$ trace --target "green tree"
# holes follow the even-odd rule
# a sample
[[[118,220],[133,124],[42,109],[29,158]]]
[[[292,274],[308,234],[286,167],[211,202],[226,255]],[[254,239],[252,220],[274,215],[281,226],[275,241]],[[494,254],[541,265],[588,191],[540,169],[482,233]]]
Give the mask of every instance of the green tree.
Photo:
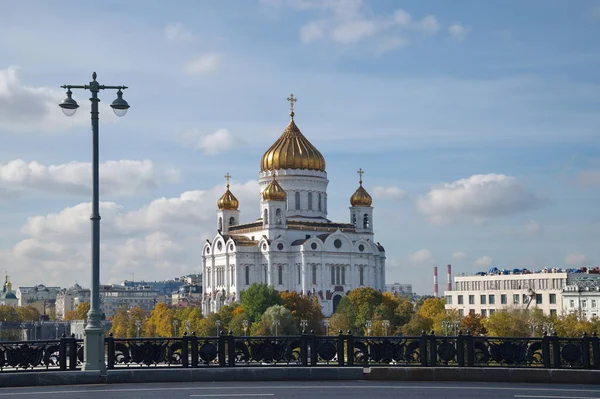
[[[251,321],[258,321],[266,309],[274,305],[281,305],[283,301],[277,292],[272,287],[267,284],[262,284],[254,283],[245,290],[240,293],[240,305]]]
[[[31,321],[38,321],[40,317],[40,314],[38,309],[33,306],[25,306],[23,307],[19,307],[16,309],[19,320],[20,321],[24,322]]]
[[[295,291],[290,292],[284,292],[280,293],[284,306],[288,309],[299,327],[301,320],[307,320],[306,332],[313,330],[318,333],[323,332],[322,321],[324,317],[322,311],[320,304],[315,296],[311,297],[299,294]]]
[[[530,336],[531,330],[526,311],[518,309],[509,309],[507,310],[497,311],[491,314],[482,321],[483,326],[486,328],[489,336],[496,336],[500,337],[504,336],[525,337]]]
[[[291,335],[298,334],[298,327],[290,311],[282,305],[274,305],[265,310],[261,317],[260,321],[253,326],[253,330],[256,334],[254,335]]]
[[[127,316],[126,333],[128,338],[137,337],[138,323],[140,326],[140,337],[145,337],[146,335],[143,327],[147,317],[147,313],[140,306],[130,308],[127,312]]]
[[[149,318],[145,321],[144,330],[147,336],[156,337],[169,337],[173,335],[173,310],[163,303],[158,303],[152,311]]]
[[[474,335],[484,335],[488,332],[483,324],[484,317],[483,316],[472,313],[469,314],[460,321],[460,329],[466,333],[467,331]]]
[[[395,314],[395,318],[397,326],[400,327],[407,323],[411,320],[415,313],[414,305],[408,297],[404,296],[399,298],[399,302],[394,312]]]

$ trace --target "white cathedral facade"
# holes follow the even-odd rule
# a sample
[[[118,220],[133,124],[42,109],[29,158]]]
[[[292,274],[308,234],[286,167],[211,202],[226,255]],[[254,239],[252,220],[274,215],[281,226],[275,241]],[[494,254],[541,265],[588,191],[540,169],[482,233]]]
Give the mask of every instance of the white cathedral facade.
[[[292,106],[291,121],[279,139],[266,151],[261,160],[258,183],[260,188],[260,215],[255,222],[240,224],[239,202],[229,189],[229,175],[227,175],[227,190],[217,202],[217,234],[211,241],[207,240],[202,249],[203,294],[202,312],[206,314],[217,312],[221,306],[238,300],[241,292],[254,283],[267,283],[279,291],[294,291],[317,298],[325,315],[330,316],[343,296],[353,289],[364,286],[369,286],[381,291],[385,290],[385,250],[374,238],[372,198],[362,186],[362,169],[360,173],[359,187],[350,198],[349,219],[346,223],[332,222],[327,217],[327,176],[324,157],[306,138],[295,124],[293,107],[296,100],[292,94],[288,99]]]

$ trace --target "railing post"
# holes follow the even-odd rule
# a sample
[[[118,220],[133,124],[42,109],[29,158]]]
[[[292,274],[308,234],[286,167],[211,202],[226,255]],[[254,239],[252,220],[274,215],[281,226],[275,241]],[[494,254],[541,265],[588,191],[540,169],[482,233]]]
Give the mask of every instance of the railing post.
[[[466,354],[467,360],[466,360],[468,368],[469,367],[473,367],[474,365],[474,338],[471,334],[470,331],[467,331],[467,336],[466,341],[467,347]]]
[[[438,366],[437,365],[437,346],[436,337],[433,329],[431,331],[429,339],[430,344],[429,347],[429,357],[430,359],[429,366],[434,367]]]
[[[59,366],[61,371],[67,370],[67,340],[65,335],[63,334],[60,339],[59,346]]]
[[[348,366],[353,366],[354,364],[354,339],[351,330],[348,330],[347,339],[347,362]]]
[[[463,335],[461,330],[459,330],[457,336],[456,342],[457,348],[456,346],[457,354],[457,363],[459,367],[464,367],[465,365],[465,340],[464,335]]]
[[[234,338],[233,333],[230,329],[227,339],[228,338],[227,342],[228,354],[228,366],[230,367],[234,367],[235,365],[235,336]]]
[[[548,333],[544,332],[542,340],[542,359],[544,368],[551,368],[551,356],[550,343],[551,337],[546,334]]]
[[[198,367],[198,342],[197,337],[195,332],[192,332],[192,334],[190,338],[191,350],[191,367],[194,368]]]
[[[552,337],[552,341],[553,363],[553,367],[556,368],[560,368],[561,366],[561,362],[560,345],[559,338],[556,333],[555,331]]]
[[[600,346],[599,339],[596,332],[595,331],[592,335],[591,341],[592,351],[592,356],[593,362],[592,367],[595,369],[600,369]]]
[[[218,340],[218,358],[219,366],[224,367],[226,366],[226,356],[225,347],[226,337],[220,332],[219,331]]]
[[[113,333],[110,333],[108,337],[105,338],[105,339],[107,346],[107,369],[114,369],[115,361],[115,345]]]
[[[420,356],[421,366],[426,367],[427,365],[427,343],[428,339],[426,334],[425,331],[422,331],[422,334],[420,338],[419,345]]]
[[[341,366],[340,367],[344,366],[344,352],[345,354],[344,347],[344,337],[343,332],[340,328],[337,343],[337,350],[338,366]]]
[[[78,351],[76,339],[74,334],[71,334],[71,337],[68,339],[69,343],[69,369],[72,370],[76,370],[77,366],[78,356]]]
[[[183,336],[182,339],[182,347],[181,351],[182,361],[182,367],[184,368],[188,368],[189,366],[189,338],[186,331]]]
[[[306,334],[303,333],[301,336],[301,343],[300,352],[301,362],[302,366],[308,366],[308,340]]]
[[[318,352],[316,336],[314,330],[311,330],[310,341],[311,343],[310,348],[310,362],[313,367],[317,365],[318,361]]]
[[[582,354],[583,368],[589,369],[590,367],[590,340],[586,333],[584,332],[581,340]]]

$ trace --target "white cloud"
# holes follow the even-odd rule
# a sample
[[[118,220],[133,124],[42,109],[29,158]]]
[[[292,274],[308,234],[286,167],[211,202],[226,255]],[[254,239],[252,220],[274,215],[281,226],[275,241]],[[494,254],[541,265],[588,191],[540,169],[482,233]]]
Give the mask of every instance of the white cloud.
[[[174,42],[188,42],[194,40],[194,36],[182,23],[178,22],[176,23],[172,23],[167,25],[164,30],[165,38],[166,40]]]
[[[459,23],[455,23],[450,26],[449,25],[448,31],[451,36],[455,39],[460,41],[464,40],[471,30],[471,28],[463,25]]]
[[[417,201],[418,210],[427,216],[433,224],[443,224],[453,221],[465,220],[477,223],[484,221],[489,218],[521,212],[537,208],[544,204],[545,200],[530,192],[519,183],[516,178],[500,174],[488,174],[484,175],[476,175],[450,183],[446,183],[432,188],[427,194],[420,197]]]
[[[416,29],[428,35],[435,35],[442,27],[435,16],[429,15],[420,20],[415,23],[415,29]]]
[[[534,220],[530,220],[524,227],[525,234],[526,233],[531,234],[535,234],[539,233],[543,231],[543,227],[537,222]]]
[[[61,195],[88,195],[91,191],[92,176],[91,163],[75,162],[75,161],[64,164],[45,166],[35,161],[27,162],[19,158],[0,165],[0,183],[5,191],[15,194],[27,191],[39,191]],[[100,183],[103,195],[116,196],[134,196],[159,186],[160,183],[166,181],[171,182],[178,180],[178,171],[174,169],[168,169],[164,172],[157,171],[153,163],[148,160],[137,161],[131,160],[120,160],[118,161],[106,161],[100,165]]]
[[[100,202],[101,226],[101,244],[102,282],[117,282],[131,277],[131,273],[159,278],[169,278],[174,275],[199,271],[198,248],[206,238],[212,239],[216,231],[216,202],[226,189],[223,185],[207,190],[187,191],[177,197],[157,199],[137,209],[129,210],[114,202]],[[26,237],[15,245],[10,253],[0,251],[0,260],[14,265],[13,280],[25,285],[37,283],[40,275],[44,276],[45,284],[69,285],[76,281],[86,281],[90,263],[90,203],[81,203],[52,214],[30,217],[20,231]],[[230,189],[239,200],[241,213],[251,215],[258,207],[258,184],[253,180],[242,184],[233,182]],[[34,275],[25,271],[34,269],[40,271]]]
[[[584,264],[588,261],[585,255],[582,254],[572,253],[565,256],[564,261],[567,265],[572,266],[580,266]]]
[[[493,259],[489,256],[483,256],[475,260],[474,264],[481,267],[485,267],[487,268],[492,266],[493,264]]]
[[[422,249],[413,253],[409,256],[409,260],[412,262],[417,263],[426,263],[431,264],[435,263],[435,260],[430,250],[426,249]]]
[[[373,193],[376,198],[381,198],[394,199],[398,200],[402,199],[406,196],[406,192],[397,187],[392,186],[386,187],[378,186],[373,189]]]
[[[213,53],[209,53],[195,58],[187,62],[184,66],[184,73],[191,75],[202,75],[212,73],[216,71],[219,67],[221,63],[222,58],[222,54]]]
[[[578,181],[582,186],[589,187],[596,186],[600,186],[600,170],[586,170],[580,172],[578,176]]]
[[[190,130],[180,135],[179,140],[182,145],[191,146],[196,149],[201,150],[208,155],[214,155],[226,152],[237,146],[241,145],[243,141],[232,134],[228,129],[220,128],[212,133],[206,134],[201,132],[197,129]]]
[[[381,39],[376,48],[374,52],[378,55],[381,55],[387,53],[396,49],[400,47],[406,46],[410,43],[409,40],[404,37],[390,36],[392,37],[385,37]]]
[[[67,130],[73,127],[90,124],[90,117],[88,112],[89,106],[85,92],[78,90],[74,90],[73,97],[80,105],[78,112],[73,117],[66,117],[58,105],[65,97],[65,91],[57,86],[56,88],[26,86],[22,84],[18,77],[19,67],[10,67],[0,70],[0,127],[5,128],[9,132],[21,131],[34,132],[59,132]],[[114,122],[117,118],[107,104],[101,102],[100,109],[102,115],[102,122]]]
[[[323,38],[325,34],[324,29],[325,31],[325,25],[323,21],[313,21],[301,27],[300,32],[300,37],[302,42],[306,44]]]
[[[452,254],[452,259],[456,261],[461,261],[469,259],[469,256],[465,252],[459,251]]]

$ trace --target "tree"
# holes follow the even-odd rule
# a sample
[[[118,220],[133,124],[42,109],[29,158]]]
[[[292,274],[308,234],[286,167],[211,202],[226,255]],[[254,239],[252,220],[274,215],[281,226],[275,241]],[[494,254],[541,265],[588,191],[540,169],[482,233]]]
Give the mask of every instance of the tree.
[[[531,329],[527,317],[526,311],[518,309],[509,309],[507,310],[497,311],[491,314],[481,322],[485,328],[486,328],[489,336],[496,336],[500,337],[504,336],[523,337],[531,336]]]
[[[173,311],[165,303],[158,303],[152,311],[149,318],[146,321],[144,325],[144,331],[148,336],[157,337],[169,337],[173,335]]]
[[[39,313],[38,309],[33,306],[25,306],[23,307],[19,307],[16,309],[19,320],[20,321],[24,322],[31,321],[38,321],[40,317],[40,313]]]
[[[284,306],[289,310],[297,325],[300,325],[301,320],[307,320],[307,331],[313,330],[320,333],[323,329],[321,324],[324,317],[322,311],[321,306],[315,296],[311,297],[299,294],[295,291],[290,292],[284,292],[280,293]]]
[[[66,321],[70,321],[77,320],[77,311],[75,310],[70,310],[66,312],[65,311],[64,320]]]
[[[290,311],[282,305],[274,305],[265,310],[259,322],[253,326],[253,331],[258,335],[289,335],[298,334],[298,327]]]
[[[81,302],[77,307],[76,311],[78,320],[87,320],[87,316],[90,309],[90,302]]]
[[[484,318],[480,315],[474,314],[475,313],[470,313],[460,321],[460,329],[465,332],[469,331],[473,335],[486,335],[487,331],[482,322]]]
[[[399,303],[394,312],[395,314],[395,319],[398,326],[400,327],[404,325],[409,322],[414,315],[415,311],[413,303],[411,302],[409,298],[404,296],[399,299]]]
[[[119,338],[128,338],[128,333],[129,317],[127,311],[125,307],[118,307],[113,317],[112,322],[112,326],[111,331],[114,337]]]
[[[445,308],[445,300],[441,298],[436,298],[432,297],[424,300],[421,305],[418,309],[418,313],[423,319],[431,320],[430,327],[427,332],[432,329],[439,334],[443,331],[442,325],[443,321],[447,319],[447,314]],[[430,324],[426,323],[428,325]]]
[[[278,294],[270,285],[254,283],[245,290],[240,293],[240,305],[251,321],[258,321],[266,309],[274,305],[281,305],[282,303],[281,297]]]
[[[146,336],[142,328],[147,317],[147,313],[140,306],[130,308],[127,312],[127,324],[126,333],[128,338],[137,337],[138,323],[140,326],[140,337]]]

